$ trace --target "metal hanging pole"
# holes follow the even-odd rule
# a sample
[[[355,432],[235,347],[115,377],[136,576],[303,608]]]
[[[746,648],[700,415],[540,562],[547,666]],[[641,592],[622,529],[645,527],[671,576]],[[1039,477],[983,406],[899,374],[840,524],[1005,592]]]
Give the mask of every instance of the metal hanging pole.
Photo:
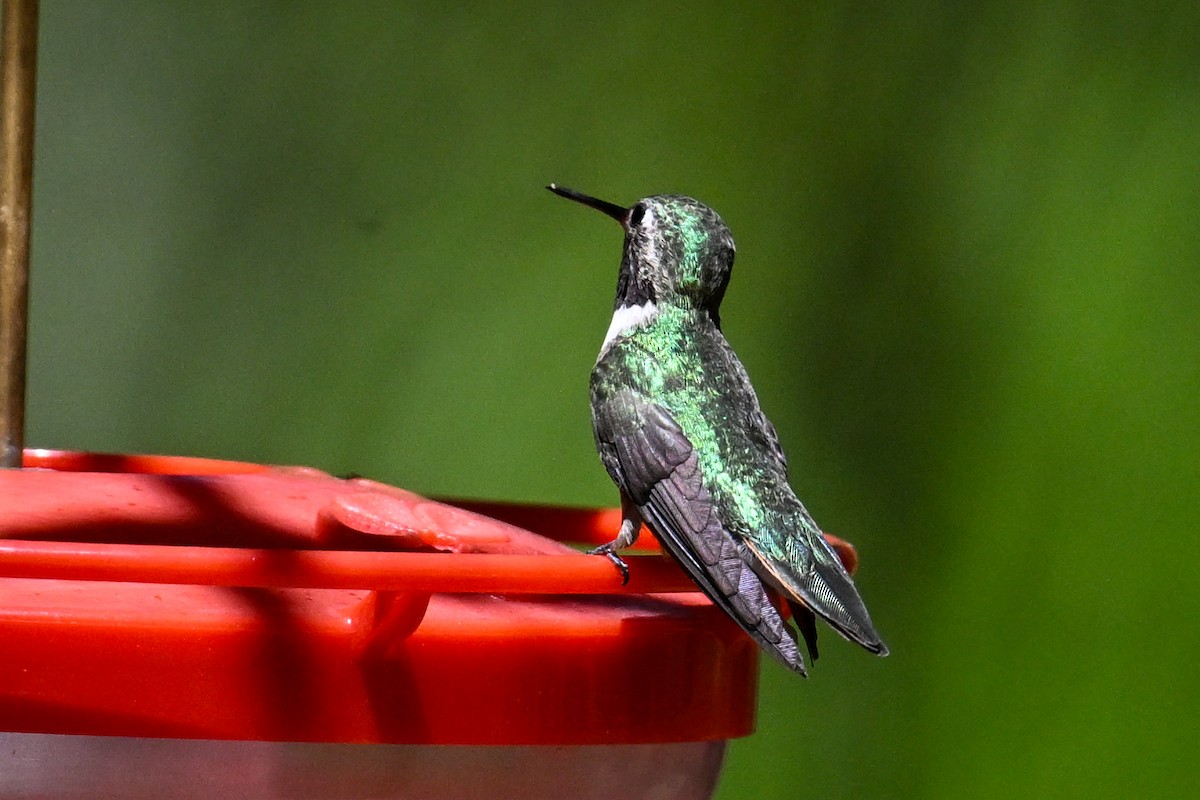
[[[38,0],[3,0],[0,62],[0,145],[3,151],[0,166],[0,467],[21,467],[24,442],[27,322],[36,58]]]

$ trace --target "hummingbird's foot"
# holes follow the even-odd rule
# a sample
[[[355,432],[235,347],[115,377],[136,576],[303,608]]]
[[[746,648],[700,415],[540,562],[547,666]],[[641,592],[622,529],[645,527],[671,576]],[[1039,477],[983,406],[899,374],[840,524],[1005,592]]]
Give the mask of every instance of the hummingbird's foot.
[[[588,551],[588,555],[602,555],[608,558],[621,574],[622,578],[622,585],[627,585],[630,578],[630,572],[628,566],[625,561],[616,554],[614,546],[617,542],[611,542]]]
[[[617,555],[617,551],[627,548],[636,543],[641,525],[641,518],[636,506],[623,492],[621,498],[622,522],[617,537],[612,541],[588,551],[589,555],[605,555],[613,564],[622,576],[622,585],[627,585],[630,577],[629,568],[625,561]]]

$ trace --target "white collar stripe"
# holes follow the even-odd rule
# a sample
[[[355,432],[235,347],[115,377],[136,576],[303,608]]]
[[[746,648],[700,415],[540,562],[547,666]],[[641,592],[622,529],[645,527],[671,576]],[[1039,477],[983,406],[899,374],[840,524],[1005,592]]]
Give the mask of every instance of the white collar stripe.
[[[648,301],[644,304],[632,306],[622,305],[614,313],[602,346],[602,352],[617,337],[649,323],[656,316],[658,309],[652,301]]]

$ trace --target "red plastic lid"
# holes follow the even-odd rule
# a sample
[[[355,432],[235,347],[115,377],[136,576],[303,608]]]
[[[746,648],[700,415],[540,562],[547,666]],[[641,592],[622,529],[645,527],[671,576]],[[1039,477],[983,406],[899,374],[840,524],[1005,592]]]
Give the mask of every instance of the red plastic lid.
[[[22,470],[0,471],[0,731],[283,741],[439,744],[579,744],[698,741],[739,737],[753,731],[759,654],[752,641],[700,594],[673,563],[659,555],[631,556],[627,587],[606,559],[584,556],[560,542],[607,542],[619,525],[619,513],[499,504],[444,504],[368,480],[341,480],[318,471],[179,457],[113,456],[29,450]]]

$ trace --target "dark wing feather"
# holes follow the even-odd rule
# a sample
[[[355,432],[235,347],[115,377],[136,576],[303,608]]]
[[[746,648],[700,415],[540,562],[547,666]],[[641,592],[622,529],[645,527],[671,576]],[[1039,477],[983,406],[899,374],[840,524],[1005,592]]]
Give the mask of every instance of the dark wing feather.
[[[712,499],[702,480],[697,453],[677,422],[666,409],[625,388],[594,405],[594,424],[598,449],[606,468],[623,493],[634,502],[649,528],[709,597],[763,647],[790,668],[804,674],[804,663],[792,632],[771,601],[768,591],[750,564],[754,560],[742,543],[724,529],[714,510]]]

